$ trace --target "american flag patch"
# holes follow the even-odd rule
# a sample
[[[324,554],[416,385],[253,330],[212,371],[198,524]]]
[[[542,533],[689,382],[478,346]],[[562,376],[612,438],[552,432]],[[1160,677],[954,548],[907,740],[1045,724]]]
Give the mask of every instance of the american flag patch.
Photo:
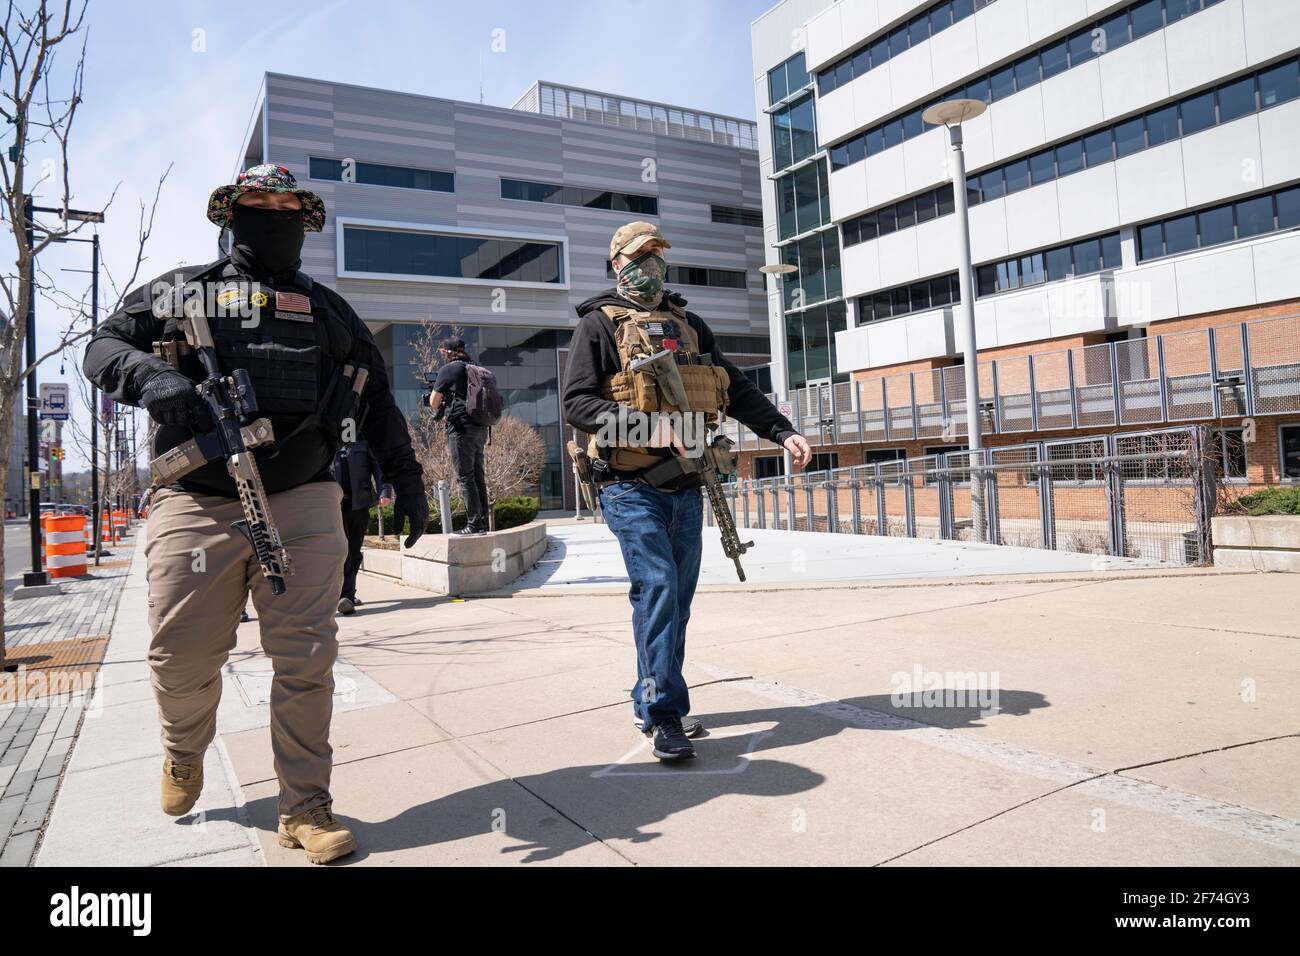
[[[276,301],[275,306],[277,311],[281,311],[301,313],[311,313],[311,305],[308,297],[298,293],[276,292]]]

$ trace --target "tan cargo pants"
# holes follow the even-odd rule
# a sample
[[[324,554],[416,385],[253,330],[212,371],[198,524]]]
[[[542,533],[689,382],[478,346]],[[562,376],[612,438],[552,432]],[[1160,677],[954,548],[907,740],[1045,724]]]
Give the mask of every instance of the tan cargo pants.
[[[230,525],[244,516],[239,501],[162,488],[155,494],[149,516],[146,551],[152,640],[149,657],[165,752],[176,762],[199,763],[214,738],[222,684],[221,671],[236,642],[236,629],[250,589],[260,628],[262,646],[273,665],[270,726],[275,767],[280,785],[279,812],[282,819],[330,802],[331,749],[329,739],[334,684],[332,672],[337,650],[335,617],[347,547],[342,525],[339,485],[331,481],[310,483],[270,496],[269,505],[293,564],[284,595],[273,596],[244,536]]]

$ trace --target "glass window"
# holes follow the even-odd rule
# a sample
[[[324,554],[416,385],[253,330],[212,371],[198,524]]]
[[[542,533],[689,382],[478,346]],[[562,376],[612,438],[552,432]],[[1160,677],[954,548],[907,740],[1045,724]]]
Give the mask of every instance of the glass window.
[[[977,270],[977,295],[982,296],[994,294],[997,290],[997,278],[996,267],[992,265],[980,266]]]
[[[1063,41],[1045,50],[1041,55],[1042,73],[1044,79],[1048,78],[1066,70],[1069,66],[1068,43]]]
[[[997,101],[1012,95],[1015,91],[1015,83],[1013,67],[1008,67],[991,75],[990,82],[991,101]]]
[[[1131,38],[1128,11],[1122,10],[1113,16],[1105,20],[1092,34],[1093,47],[1098,54],[1104,53],[1117,48],[1129,42]]]
[[[810,94],[792,104],[789,109],[793,151],[792,160],[796,162],[809,156],[817,150],[813,96]]]
[[[1001,169],[995,169],[983,174],[980,178],[980,185],[983,201],[987,201],[1001,197],[1005,194],[1005,190],[1003,178],[1003,173]]]
[[[1146,118],[1146,127],[1149,146],[1154,146],[1178,138],[1178,113],[1177,104],[1166,107],[1149,113]]]
[[[1058,176],[1063,176],[1083,168],[1084,164],[1084,155],[1082,141],[1076,140],[1056,147],[1056,159]]]
[[[932,308],[940,307],[951,303],[952,299],[950,279],[947,275],[930,280],[930,302]]]
[[[953,12],[950,4],[944,3],[934,8],[929,14],[930,24],[930,34],[933,35],[953,24]]]
[[[1130,7],[1130,17],[1132,25],[1132,38],[1137,39],[1163,27],[1162,12],[1162,0],[1144,0]]]
[[[1124,157],[1145,148],[1145,140],[1144,121],[1141,116],[1132,120],[1119,124],[1115,128],[1115,145],[1117,157]]]
[[[1223,123],[1255,111],[1254,76],[1249,76],[1222,86],[1218,89],[1219,123]]]
[[[852,74],[856,77],[860,77],[866,74],[870,68],[870,55],[869,48],[864,48],[852,57]]]
[[[788,95],[784,65],[768,71],[769,91],[769,103],[777,103]]]
[[[871,154],[868,147],[871,141],[869,137],[859,136],[847,141],[848,163],[851,164],[856,163],[861,161]],[[875,151],[879,152],[879,144]],[[877,139],[881,135],[877,132]]]
[[[787,109],[783,108],[772,114],[771,121],[773,144],[773,161],[776,169],[783,169],[792,164],[792,138],[790,117]]]
[[[911,311],[909,297],[909,290],[907,286],[901,288],[892,290],[891,294],[892,302],[892,315],[901,315],[906,314]]]
[[[1199,10],[1201,5],[1200,0],[1166,0],[1166,9],[1167,23],[1171,24]]]
[[[1143,260],[1163,256],[1163,240],[1162,227],[1160,223],[1154,223],[1140,227],[1138,231],[1139,251],[1139,260]]]
[[[897,228],[900,230],[912,227],[916,224],[916,205],[914,199],[907,199],[896,204],[897,224]]]
[[[878,127],[863,134],[849,141],[850,157],[850,163],[858,161],[859,158],[868,157],[879,154],[884,148],[884,131],[882,127]]]
[[[880,236],[884,236],[896,231],[897,225],[897,220],[896,211],[893,206],[880,209],[877,213],[878,231]]]
[[[1215,125],[1214,93],[1211,91],[1200,95],[1183,100],[1179,105],[1181,119],[1182,135],[1186,136]]]
[[[918,224],[929,221],[937,217],[937,196],[933,190],[916,197],[916,220]]]
[[[1187,251],[1197,247],[1196,215],[1187,215],[1164,222],[1165,254],[1170,255]]]
[[[1094,31],[1090,29],[1076,34],[1070,38],[1068,45],[1070,67],[1077,66],[1091,59],[1097,55],[1096,47],[1100,46],[1104,39],[1104,32],[1100,30]]]
[[[952,0],[948,5],[952,7],[954,23],[974,14],[974,0]]]
[[[896,119],[884,125],[883,129],[884,137],[883,147],[887,149],[902,142],[903,138],[902,125],[901,119]]]
[[[909,291],[911,311],[920,311],[930,308],[930,295],[929,282],[924,281],[910,285]]]
[[[903,137],[905,140],[920,135],[925,129],[925,124],[923,119],[921,110],[914,110],[903,117]]]
[[[847,59],[838,63],[835,67],[835,82],[836,88],[842,87],[851,81],[853,77],[851,60]]]
[[[1113,135],[1112,129],[1107,128],[1083,138],[1083,148],[1088,168],[1104,163],[1110,162],[1114,158]]]
[[[1111,233],[1101,238],[1102,248],[1102,266],[1106,269],[1114,269],[1122,267],[1121,241],[1118,233]]]
[[[886,62],[889,58],[889,41],[887,36],[880,38],[871,44],[870,49],[870,56],[873,67],[877,67]]]
[[[1279,431],[1279,446],[1282,475],[1289,479],[1300,479],[1300,426],[1280,426]]]
[[[1044,254],[1046,277],[1048,281],[1057,281],[1068,277],[1073,274],[1070,249],[1068,246],[1049,250]]]
[[[968,84],[965,91],[965,98],[969,98],[984,101],[986,104],[991,102],[989,77],[981,77]]]
[[[1038,83],[1040,79],[1040,65],[1038,56],[1036,54],[1025,58],[1015,64],[1015,78],[1017,90],[1023,90]]]
[[[846,144],[842,143],[835,146],[830,149],[830,157],[832,169],[839,169],[848,165],[848,149]]]
[[[983,201],[983,195],[980,186],[980,176],[968,177],[966,186],[968,206],[973,206]]]
[[[1261,72],[1259,78],[1260,106],[1264,108],[1292,99],[1300,95],[1300,60],[1294,60]]]
[[[928,16],[922,15],[913,20],[909,27],[909,37],[911,46],[916,46],[928,40],[929,36],[929,20]]]
[[[1200,212],[1198,219],[1200,237],[1199,244],[1204,247],[1232,241],[1235,237],[1233,219],[1233,207],[1229,204]]]
[[[1075,243],[1071,248],[1075,272],[1076,275],[1084,275],[1100,271],[1101,267],[1101,245],[1099,239],[1092,239]]]
[[[1027,188],[1030,184],[1028,160],[1022,160],[1008,164],[1005,168],[1005,188],[1008,195]]]
[[[835,298],[842,294],[840,252],[837,233],[833,230],[821,234],[820,238],[825,275],[826,290],[825,294],[826,298]]]
[[[1019,287],[1019,261],[1014,259],[1001,262],[996,265],[998,291],[1006,291],[1013,290]]]
[[[1279,192],[1276,197],[1277,201],[1278,229],[1288,229],[1300,225],[1300,186]]]
[[[1044,262],[1043,255],[1040,253],[1022,257],[1020,261],[1020,271],[1022,285],[1040,284],[1045,281]]]
[[[892,296],[887,292],[876,293],[872,298],[873,308],[872,307],[873,318],[877,319],[890,317],[892,314]]]
[[[897,29],[890,34],[889,39],[889,50],[891,58],[899,55],[908,49],[908,32],[905,26]]]
[[[1242,238],[1272,231],[1274,226],[1273,207],[1273,196],[1265,195],[1241,201],[1236,204],[1235,214],[1238,238]]]
[[[951,183],[937,189],[937,215],[941,217],[950,214],[954,212],[954,195]]]

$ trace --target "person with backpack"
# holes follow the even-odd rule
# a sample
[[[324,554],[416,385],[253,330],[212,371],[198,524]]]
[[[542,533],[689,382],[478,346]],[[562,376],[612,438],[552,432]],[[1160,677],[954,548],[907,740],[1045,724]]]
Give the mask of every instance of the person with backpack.
[[[479,535],[489,531],[488,510],[489,506],[484,463],[485,447],[490,440],[490,429],[501,420],[502,402],[493,372],[472,362],[462,338],[454,337],[444,341],[439,350],[442,365],[434,382],[428,400],[436,418],[444,419],[452,464],[461,487],[467,513],[467,524],[458,534]]]

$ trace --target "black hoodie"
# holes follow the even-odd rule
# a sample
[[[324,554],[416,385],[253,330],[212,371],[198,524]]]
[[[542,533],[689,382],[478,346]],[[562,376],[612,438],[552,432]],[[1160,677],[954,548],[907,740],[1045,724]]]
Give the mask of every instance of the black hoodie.
[[[610,289],[582,302],[576,309],[580,321],[571,339],[562,396],[564,416],[568,424],[587,434],[596,434],[609,415],[618,415],[620,406],[603,395],[606,380],[622,369],[616,345],[614,323],[600,309],[606,305],[639,308]],[[730,376],[728,415],[737,419],[761,437],[779,445],[796,432],[793,426],[748,378],[722,354],[710,329],[698,315],[687,310],[686,319],[697,335],[701,354],[711,354],[713,363],[724,368]],[[665,296],[679,306],[685,306],[686,300],[679,295],[665,290]]]

